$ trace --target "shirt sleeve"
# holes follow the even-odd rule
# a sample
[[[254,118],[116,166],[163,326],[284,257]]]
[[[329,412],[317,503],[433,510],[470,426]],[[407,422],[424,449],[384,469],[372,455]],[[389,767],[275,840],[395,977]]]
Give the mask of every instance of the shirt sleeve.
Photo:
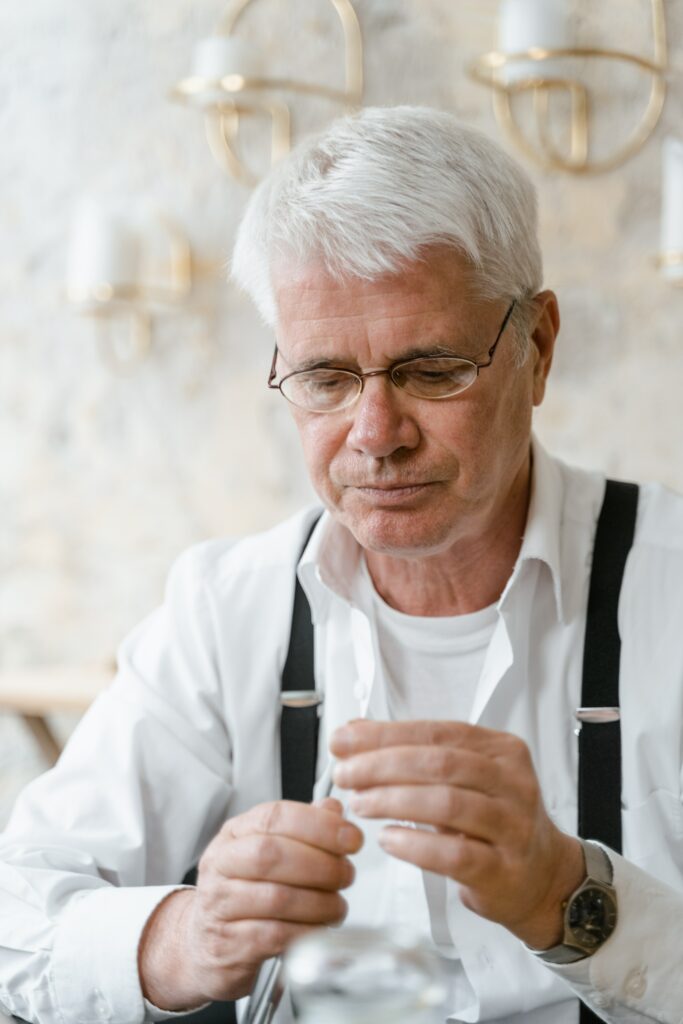
[[[231,791],[231,752],[223,711],[212,627],[212,601],[202,581],[200,550],[192,549],[178,560],[170,575],[164,603],[128,637],[120,649],[118,676],[81,719],[56,767],[31,783],[18,799],[6,830],[0,837],[0,1010],[40,1024],[90,1024],[97,1021],[127,1024],[160,1017],[145,1006],[138,977],[137,948],[146,920],[160,901],[176,888],[225,819]]]
[[[618,922],[614,933],[593,956],[569,965],[547,965],[548,969],[560,975],[599,1016],[610,1024],[643,1024],[654,1021],[664,1024],[680,1024],[683,1004],[683,949],[680,938],[683,915],[683,895],[613,852],[608,850],[614,869],[614,884],[617,892]]]

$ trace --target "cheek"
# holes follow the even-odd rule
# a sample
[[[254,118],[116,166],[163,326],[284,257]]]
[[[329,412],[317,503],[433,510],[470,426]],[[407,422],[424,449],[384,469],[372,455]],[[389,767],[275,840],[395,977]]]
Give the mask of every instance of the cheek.
[[[460,485],[469,490],[488,489],[492,478],[504,477],[515,471],[520,456],[528,447],[532,407],[531,381],[518,377],[509,377],[506,381],[502,381],[497,389],[482,389],[454,407],[449,418],[444,420],[441,430],[436,429],[434,421],[429,432],[433,442],[439,443],[458,457]]]
[[[344,445],[346,432],[334,424],[323,416],[310,417],[305,414],[296,413],[294,417],[298,431],[306,464],[313,483],[324,483],[329,480],[330,472],[330,466],[335,456]]]
[[[520,459],[525,457],[528,450],[533,408],[533,383],[530,377],[522,370],[509,379],[508,385],[499,393],[497,404],[490,410],[486,442],[489,454],[489,459],[499,465],[501,476],[506,476],[513,471]]]
[[[435,448],[439,447],[456,455],[462,466],[476,466],[485,456],[487,452],[495,448],[494,439],[499,428],[496,423],[499,411],[496,401],[487,401],[482,392],[455,400],[450,407],[437,407],[425,422],[423,434],[428,446]]]

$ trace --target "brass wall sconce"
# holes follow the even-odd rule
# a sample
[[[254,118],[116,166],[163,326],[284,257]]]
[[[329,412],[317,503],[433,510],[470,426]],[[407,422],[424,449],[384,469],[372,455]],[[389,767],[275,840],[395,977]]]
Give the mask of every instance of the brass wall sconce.
[[[148,354],[152,341],[154,319],[176,308],[187,300],[192,287],[192,255],[188,240],[177,224],[162,214],[138,223],[113,209],[88,200],[82,206],[75,219],[69,246],[66,295],[78,312],[95,318],[100,328],[98,335],[106,359],[118,368],[125,368],[138,362]]]
[[[576,46],[571,36],[566,0],[502,0],[499,23],[499,49],[482,55],[469,69],[472,78],[492,88],[494,114],[499,125],[514,145],[530,160],[545,168],[579,174],[603,172],[620,165],[641,149],[652,133],[660,117],[666,94],[667,47],[664,0],[650,0],[654,51],[652,59],[616,49]],[[606,157],[594,158],[591,134],[591,95],[587,84],[576,73],[577,60],[585,62],[607,61],[631,66],[643,72],[649,79],[649,97],[641,119],[624,142]],[[562,93],[569,98],[569,151],[561,152],[550,133],[551,95]],[[515,100],[522,94],[530,95],[535,128],[532,132],[522,130],[515,113]]]
[[[171,98],[196,106],[204,113],[206,136],[212,155],[226,173],[247,185],[256,184],[259,176],[246,166],[235,150],[241,119],[260,115],[270,121],[271,147],[271,163],[275,163],[290,150],[291,143],[291,118],[287,94],[306,94],[338,102],[345,110],[352,110],[361,105],[363,83],[362,42],[359,22],[350,0],[330,0],[342,25],[345,48],[345,90],[340,90],[325,85],[286,78],[271,78],[266,74],[264,58],[256,47],[234,34],[239,18],[254,0],[233,0],[228,5],[213,35],[199,42],[195,49],[192,74],[179,82],[172,91]]]
[[[673,284],[683,288],[683,140],[671,137],[665,140],[663,145],[661,231],[660,253],[657,262],[664,278]]]

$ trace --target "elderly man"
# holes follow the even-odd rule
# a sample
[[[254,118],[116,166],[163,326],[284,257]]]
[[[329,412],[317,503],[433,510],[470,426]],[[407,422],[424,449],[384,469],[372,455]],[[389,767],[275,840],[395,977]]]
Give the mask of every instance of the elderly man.
[[[153,1020],[249,992],[260,965],[311,925],[409,923],[432,942],[446,964],[450,988],[445,1014],[453,1019],[573,1024],[590,1020],[679,1022],[683,1013],[683,816],[681,790],[683,699],[683,501],[655,486],[642,487],[636,516],[633,490],[556,462],[531,438],[532,410],[543,398],[559,323],[556,297],[542,288],[533,189],[517,166],[485,137],[432,110],[365,110],[292,154],[254,194],[239,232],[233,271],[276,331],[270,383],[290,404],[312,480],[323,505],[234,546],[217,540],[190,550],[173,569],[164,604],[121,646],[119,677],[84,718],[55,770],[31,785],[21,797],[0,848],[0,1007],[39,1022]],[[310,714],[297,750],[317,779],[314,804],[280,798],[280,688],[318,691],[322,700],[317,758]],[[293,609],[314,644],[314,684],[288,647]],[[176,884],[199,858],[196,887]],[[306,764],[292,793],[306,795]]]

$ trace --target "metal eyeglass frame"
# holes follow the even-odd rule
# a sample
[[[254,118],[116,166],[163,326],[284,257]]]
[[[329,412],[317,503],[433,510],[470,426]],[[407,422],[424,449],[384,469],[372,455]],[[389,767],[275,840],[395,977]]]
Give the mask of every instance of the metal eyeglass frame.
[[[488,351],[486,361],[479,362],[452,354],[427,355],[393,363],[388,368],[357,372],[341,367],[325,366],[324,369],[341,371],[357,379],[360,383],[360,388],[355,397],[348,403],[337,408],[328,410],[317,410],[307,409],[306,411],[318,413],[335,413],[351,407],[362,394],[365,378],[383,375],[388,375],[392,383],[402,390],[406,390],[392,377],[395,371],[417,360],[442,359],[446,357],[456,358],[475,367],[476,374],[471,383],[464,388],[451,394],[434,398],[428,398],[424,396],[416,396],[428,401],[437,401],[456,396],[471,387],[478,377],[480,370],[491,365],[495,352],[509,321],[517,301],[515,298],[511,303],[506,313],[494,342]],[[294,376],[308,372],[304,370],[292,371],[275,384],[278,349],[276,344],[267,383],[268,388],[279,391],[290,404],[297,405],[282,392],[282,383]],[[305,406],[296,406],[305,409]]]

